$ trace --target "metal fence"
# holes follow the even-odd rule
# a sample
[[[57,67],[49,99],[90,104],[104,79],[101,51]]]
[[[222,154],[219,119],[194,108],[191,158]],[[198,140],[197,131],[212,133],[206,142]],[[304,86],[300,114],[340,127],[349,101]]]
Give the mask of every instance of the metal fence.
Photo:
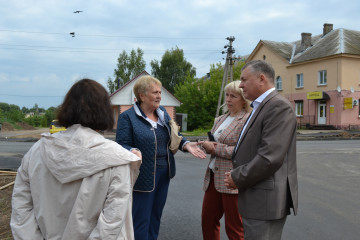
[[[297,127],[298,129],[307,128],[307,129],[310,128],[311,125],[315,125],[315,115],[303,115],[302,117],[298,117],[297,120]]]

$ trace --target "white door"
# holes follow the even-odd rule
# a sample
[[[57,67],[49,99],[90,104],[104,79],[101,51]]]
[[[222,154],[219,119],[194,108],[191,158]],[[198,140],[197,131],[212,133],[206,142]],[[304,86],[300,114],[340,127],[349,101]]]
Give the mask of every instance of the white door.
[[[323,102],[319,102],[318,107],[318,124],[326,124],[326,101],[324,104]]]

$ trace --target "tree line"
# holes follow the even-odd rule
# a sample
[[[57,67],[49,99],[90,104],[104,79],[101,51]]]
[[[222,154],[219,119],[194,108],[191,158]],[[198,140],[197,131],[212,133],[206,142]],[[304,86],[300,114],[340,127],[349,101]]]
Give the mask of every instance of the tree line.
[[[216,112],[218,99],[221,87],[224,71],[223,67],[221,63],[212,64],[208,75],[201,78],[196,78],[196,69],[191,63],[186,60],[183,50],[176,47],[175,49],[167,50],[162,57],[161,61],[153,60],[150,62],[151,70],[151,75],[159,79],[164,87],[178,98],[182,105],[176,109],[176,113],[184,113],[188,114],[187,124],[188,130],[201,129],[207,129],[212,126]],[[145,70],[146,64],[143,58],[144,52],[139,48],[135,50],[134,49],[128,54],[125,50],[120,54],[117,60],[117,66],[114,70],[114,74],[113,78],[109,77],[107,85],[110,93],[114,92],[126,83]],[[233,80],[240,79],[241,69],[243,62],[237,62],[233,68]]]
[[[55,117],[57,108],[51,107],[46,110],[43,108],[39,108],[37,103],[31,109],[24,107],[21,108],[15,104],[11,104],[0,102],[0,123],[8,122],[12,124],[15,128],[18,127],[19,129],[18,122],[24,122],[32,126],[37,127],[49,127],[50,123]]]
[[[163,86],[175,96],[183,104],[175,110],[178,113],[184,113],[188,114],[187,122],[188,130],[203,129],[208,129],[212,126],[216,112],[218,99],[224,72],[222,63],[216,63],[209,66],[210,70],[206,77],[196,78],[196,69],[191,63],[186,60],[183,50],[177,47],[170,50],[166,50],[160,61],[154,60],[150,61],[152,75],[160,80]],[[35,127],[48,127],[56,115],[56,107],[51,107],[46,110],[35,104],[33,108],[28,109],[25,107],[21,108],[13,104],[0,103],[0,123],[5,122],[9,122],[16,125],[17,122],[25,122]],[[114,70],[113,78],[108,77],[107,86],[110,94],[114,92],[126,83],[146,69],[146,63],[143,58],[144,52],[139,48],[135,50],[133,48],[129,54],[125,51],[119,54],[116,67]],[[237,62],[233,67],[233,80],[239,79],[244,62]],[[32,116],[24,117],[31,112]]]

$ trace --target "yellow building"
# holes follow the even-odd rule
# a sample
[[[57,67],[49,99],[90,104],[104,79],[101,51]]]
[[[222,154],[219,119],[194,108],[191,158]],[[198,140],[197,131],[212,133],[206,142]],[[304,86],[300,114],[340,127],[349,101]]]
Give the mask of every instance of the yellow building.
[[[276,89],[288,99],[293,104],[297,117],[299,125],[315,128],[360,129],[360,113],[359,109],[360,89],[360,32],[341,28],[333,31],[333,24],[324,24],[323,30],[323,34],[314,36],[310,33],[302,33],[300,40],[293,42],[279,42],[260,40],[253,52],[248,57],[247,61],[262,59],[268,62],[275,68],[275,81]]]

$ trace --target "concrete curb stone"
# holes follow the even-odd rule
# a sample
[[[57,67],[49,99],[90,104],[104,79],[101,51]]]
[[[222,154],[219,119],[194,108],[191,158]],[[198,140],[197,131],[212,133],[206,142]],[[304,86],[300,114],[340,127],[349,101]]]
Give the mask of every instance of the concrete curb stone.
[[[333,130],[297,130],[297,141],[326,140],[360,140],[360,131]],[[40,138],[30,138],[32,137],[19,138],[10,136],[8,137],[4,137],[0,135],[0,141],[15,142],[35,142]],[[202,140],[207,140],[207,136],[185,136],[187,140],[191,141]],[[115,141],[115,132],[105,132],[104,135],[105,138]]]

